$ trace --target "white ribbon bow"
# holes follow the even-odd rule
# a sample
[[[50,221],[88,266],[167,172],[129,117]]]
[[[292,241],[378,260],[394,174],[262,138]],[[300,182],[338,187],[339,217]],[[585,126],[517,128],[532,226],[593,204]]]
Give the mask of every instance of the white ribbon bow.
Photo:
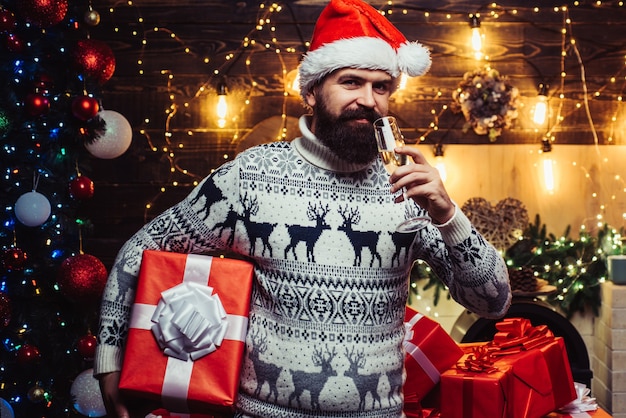
[[[194,361],[215,351],[222,342],[228,327],[227,314],[217,294],[213,295],[213,287],[190,282],[184,282],[161,293],[161,298],[151,319],[153,323],[151,329],[160,347],[166,355],[185,361],[190,359]]]
[[[588,396],[590,393],[590,389],[583,384],[578,382],[574,382],[575,389],[577,394],[577,399],[576,399],[558,410],[559,412],[567,414],[582,414],[581,416],[585,417],[590,415],[581,413],[590,411],[594,411],[598,409],[598,406],[596,402],[596,399]]]

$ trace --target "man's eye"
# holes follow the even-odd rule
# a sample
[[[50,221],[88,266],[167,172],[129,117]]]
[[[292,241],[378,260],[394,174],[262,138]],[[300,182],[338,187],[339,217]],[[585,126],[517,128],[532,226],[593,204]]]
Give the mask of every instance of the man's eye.
[[[378,84],[373,86],[376,91],[380,93],[384,93],[388,92],[390,88],[389,85],[385,84]]]

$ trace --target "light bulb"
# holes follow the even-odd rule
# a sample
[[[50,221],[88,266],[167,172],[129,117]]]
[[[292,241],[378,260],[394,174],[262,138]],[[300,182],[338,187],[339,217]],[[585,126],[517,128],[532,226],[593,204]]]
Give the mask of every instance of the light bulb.
[[[435,158],[435,167],[439,172],[441,178],[444,183],[446,182],[447,178],[447,172],[445,162],[443,156],[438,156],[436,157]]]
[[[539,101],[536,103],[535,108],[533,115],[533,122],[537,125],[542,125],[545,123],[547,110],[547,105],[545,96],[539,96]]]
[[[300,97],[300,84],[299,80],[300,78],[298,69],[297,68],[288,72],[285,76],[285,92],[293,96]]]
[[[547,153],[544,153],[543,164],[543,169],[544,185],[546,190],[549,194],[553,194],[555,190],[554,167],[554,161],[549,157]]]
[[[398,85],[398,90],[404,90],[406,87],[408,80],[408,75],[407,77],[406,73],[401,73],[400,78]]]
[[[471,31],[471,45],[474,55],[474,59],[478,60],[482,59],[483,55],[483,35],[480,29],[480,22],[478,14],[471,14],[469,20]]]
[[[296,75],[293,80],[291,86],[291,90],[295,91],[299,93],[300,89],[300,77],[299,72],[296,72]]]
[[[554,167],[555,163],[553,159],[551,158],[552,154],[552,147],[549,139],[542,140],[541,161],[541,166],[543,177],[544,187],[548,194],[553,194],[556,189],[556,184]]]
[[[218,86],[218,100],[217,105],[216,112],[218,119],[218,127],[223,128],[226,124],[226,117],[228,109],[227,105],[226,96],[226,87],[225,83],[220,83]]]
[[[434,146],[435,163],[435,167],[438,171],[441,179],[445,184],[447,177],[447,172],[445,163],[444,158],[443,147],[441,143],[439,143]]]
[[[540,83],[539,86],[538,100],[535,106],[533,114],[533,122],[537,125],[541,126],[545,123],[547,114],[548,107],[547,100],[547,85]]]

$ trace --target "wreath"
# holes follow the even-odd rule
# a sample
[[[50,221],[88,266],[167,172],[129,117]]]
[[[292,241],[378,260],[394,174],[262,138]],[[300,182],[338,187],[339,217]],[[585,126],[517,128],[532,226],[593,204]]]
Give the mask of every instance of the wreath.
[[[467,132],[471,127],[477,135],[488,135],[491,142],[495,141],[504,128],[509,128],[518,116],[519,98],[519,92],[517,88],[511,85],[506,77],[501,75],[497,70],[490,68],[484,68],[465,73],[458,87],[453,93],[452,109],[455,113],[462,112],[466,121],[462,131]]]

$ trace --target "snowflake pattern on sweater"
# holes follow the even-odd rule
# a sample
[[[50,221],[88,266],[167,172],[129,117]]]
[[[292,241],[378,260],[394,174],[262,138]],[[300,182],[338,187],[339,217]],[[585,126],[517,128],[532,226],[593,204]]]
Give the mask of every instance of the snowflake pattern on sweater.
[[[401,417],[402,408],[404,312],[408,294],[408,277],[413,261],[419,258],[426,261],[449,287],[454,298],[472,311],[489,316],[501,315],[508,305],[510,294],[504,263],[495,250],[472,227],[466,239],[447,245],[439,229],[432,225],[414,234],[396,234],[394,227],[404,216],[402,205],[395,204],[386,173],[378,160],[360,171],[342,173],[323,169],[309,163],[296,149],[293,143],[275,142],[247,150],[206,178],[188,197],[153,220],[128,241],[120,252],[105,291],[99,335],[100,343],[115,352],[120,352],[127,329],[127,318],[132,299],[142,251],[147,248],[188,253],[232,252],[255,261],[255,272],[246,355],[243,363],[237,417]],[[106,371],[105,358],[96,361],[97,372]]]

